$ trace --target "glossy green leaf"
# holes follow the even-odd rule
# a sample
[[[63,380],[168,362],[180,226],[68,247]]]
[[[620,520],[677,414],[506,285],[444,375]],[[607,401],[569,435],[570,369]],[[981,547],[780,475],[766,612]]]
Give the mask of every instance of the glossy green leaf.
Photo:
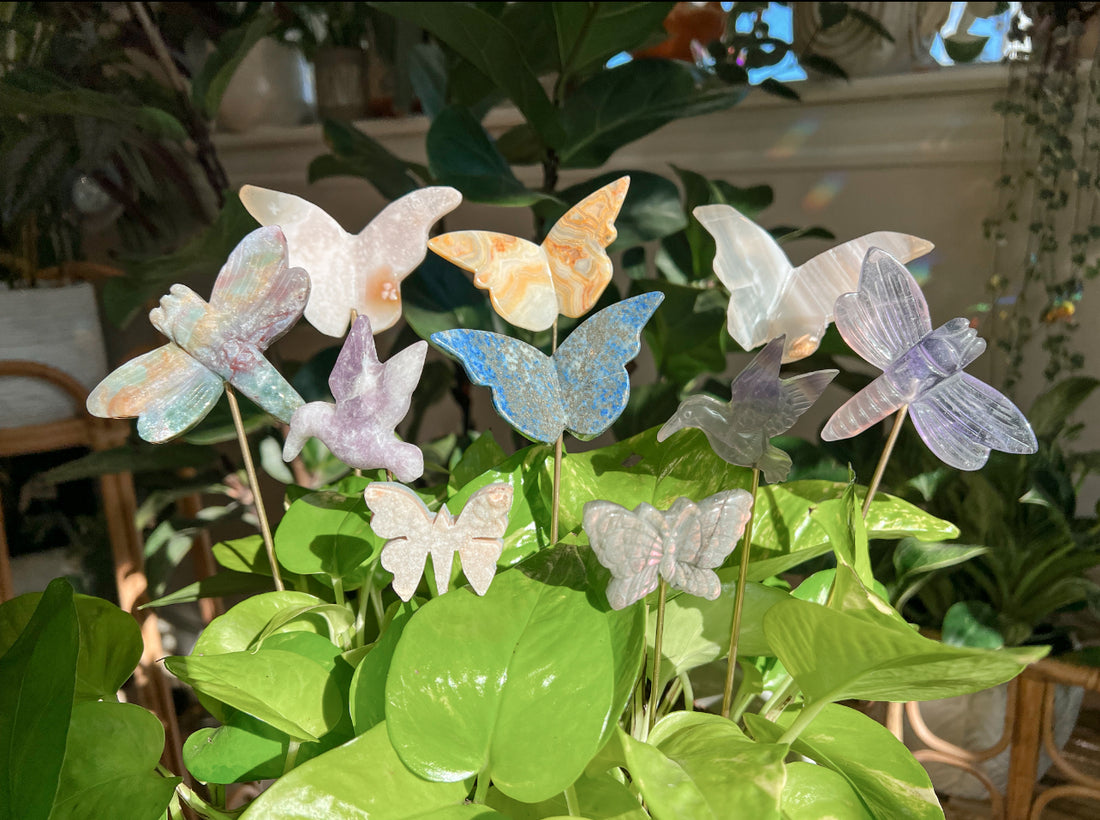
[[[727,109],[743,99],[747,90],[722,84],[709,89],[697,89],[695,75],[687,64],[672,60],[636,60],[616,68],[598,72],[578,87],[566,98],[562,110],[562,121],[567,138],[559,153],[564,168],[590,168],[602,166],[615,151],[674,120]]]
[[[56,793],[70,724],[78,661],[79,629],[72,588],[65,579],[57,579],[50,583],[19,636],[0,658],[0,817],[4,820],[47,820]]]
[[[828,536],[810,513],[826,501],[842,498],[847,483],[810,480],[759,487],[754,514],[753,547],[749,579],[762,580],[831,550]],[[872,539],[893,539],[912,536],[926,540],[942,540],[957,537],[959,531],[955,525],[935,517],[909,503],[883,493],[877,493],[866,518],[867,536]],[[861,508],[866,489],[857,485],[855,489],[855,501]]]
[[[374,4],[379,10],[415,24],[446,44],[504,91],[548,146],[559,147],[562,143],[564,135],[558,119],[558,113],[528,63],[526,56],[527,46],[519,41],[505,25],[482,9],[463,3],[425,2],[388,2]]]
[[[1047,647],[993,651],[946,646],[921,636],[881,600],[864,590],[850,570],[838,568],[834,596],[850,602],[862,595],[866,607],[858,610],[849,602],[842,611],[792,598],[774,605],[764,616],[764,634],[780,661],[795,679],[808,701],[837,701],[851,698],[891,701],[927,700],[954,696],[997,685],[1017,675],[1025,665],[1046,655]]]
[[[911,818],[915,820],[942,820],[943,814],[927,773],[910,751],[883,726],[871,718],[853,709],[831,703],[824,708],[790,745],[792,750],[841,775],[865,802],[873,817]],[[756,715],[746,715],[745,720],[753,735],[766,742],[775,742],[794,720],[795,712],[786,712],[775,725]]]
[[[433,253],[429,253],[422,264],[402,283],[403,311],[409,324],[422,339],[428,340],[433,332],[458,328],[494,330],[493,313],[486,293],[476,288],[467,274],[453,264]]]
[[[844,607],[844,600],[837,598],[830,600],[834,587],[834,582],[836,575],[836,570],[831,568],[816,572],[804,579],[791,593],[794,598],[823,605],[828,604],[843,611]],[[872,589],[878,597],[885,601],[888,597],[888,592],[880,582],[876,581],[872,584]],[[861,603],[856,609],[865,608],[865,598],[861,598]]]
[[[972,62],[980,56],[988,41],[988,37],[969,35],[954,35],[943,38],[944,48],[949,58],[957,63],[967,63]]]
[[[385,720],[385,685],[394,653],[405,627],[418,607],[415,602],[398,602],[393,615],[381,637],[356,666],[349,693],[350,713],[356,734],[361,734]]]
[[[812,515],[815,522],[825,531],[832,549],[838,560],[850,566],[865,585],[871,585],[874,580],[872,574],[868,543],[867,526],[860,508],[856,503],[854,482],[845,487],[841,499],[822,502],[815,510]]]
[[[319,664],[292,652],[276,649],[261,649],[249,652],[236,652],[206,656],[169,657],[164,661],[168,670],[201,693],[253,716],[284,732],[299,741],[316,740],[336,726],[342,710],[342,699],[329,673]]]
[[[595,499],[608,500],[631,509],[644,502],[665,510],[681,495],[697,501],[722,490],[749,487],[750,471],[744,468],[731,466],[714,454],[701,431],[693,430],[682,432],[662,443],[656,441],[657,428],[652,428],[627,440],[594,450],[567,455],[562,464],[560,527],[563,532],[573,531],[581,525],[584,504]]]
[[[204,782],[222,784],[277,778],[284,773],[289,735],[239,710],[227,710],[226,722],[220,727],[199,729],[188,737],[183,746],[183,761],[191,775]]]
[[[255,15],[245,23],[221,34],[217,41],[216,48],[207,57],[192,83],[192,97],[199,113],[208,120],[215,119],[223,96],[234,74],[253,47],[275,27],[277,20],[273,14],[261,13]]]
[[[386,715],[390,736],[403,761],[420,775],[439,780],[458,780],[477,774],[489,775],[500,792],[524,802],[544,801],[573,782],[602,745],[608,725],[616,721],[627,696],[617,689],[617,658],[640,658],[642,630],[615,628],[622,623],[630,624],[639,614],[635,611],[616,612],[593,605],[586,582],[587,570],[575,549],[563,547],[544,551],[518,566],[499,574],[482,599],[467,589],[457,589],[428,603],[408,622],[394,655],[386,687]],[[624,635],[634,639],[635,647],[615,647]]]
[[[87,700],[115,700],[118,691],[129,678],[140,660],[143,644],[138,624],[134,617],[109,602],[99,598],[77,594],[72,596],[76,612],[79,635],[79,650],[77,658],[74,698],[76,702]],[[27,626],[44,593],[28,593],[0,605],[0,656],[4,655],[13,645]]]
[[[274,535],[274,546],[279,563],[290,571],[303,574],[322,574],[342,581],[346,590],[355,589],[365,581],[371,570],[371,564],[379,553],[384,542],[374,534],[369,525],[369,511],[361,495],[349,496],[333,491],[322,491],[308,494],[294,501],[287,510]]]
[[[1100,380],[1092,377],[1078,376],[1064,379],[1038,396],[1029,410],[1028,418],[1037,437],[1045,439],[1052,438],[1062,433],[1069,418],[1078,408],[1100,385]]]
[[[155,772],[164,748],[164,730],[157,717],[139,706],[124,703],[84,702],[73,707],[65,755],[50,820],[83,820],[124,816],[130,820],[157,820],[163,816],[181,777],[163,777]]]
[[[252,596],[231,608],[228,612],[214,619],[201,634],[194,647],[192,655],[214,655],[249,650],[272,620],[288,613],[296,613],[307,607],[323,604],[322,600],[312,595],[290,591],[279,591]]]
[[[822,766],[796,761],[786,766],[787,780],[782,792],[782,810],[784,820],[819,820],[827,816],[831,820],[875,820],[876,816],[869,813],[854,790],[843,777],[831,770]],[[901,817],[906,815],[879,815],[883,817]]]
[[[566,74],[571,76],[605,62],[611,57],[623,51],[630,51],[640,47],[653,35],[663,40],[665,34],[662,24],[675,3],[581,3],[560,2],[552,4],[558,43],[559,65]]]
[[[665,177],[647,171],[635,170],[607,172],[560,191],[558,195],[565,204],[540,210],[540,215],[548,225],[556,221],[571,207],[593,192],[625,175],[630,176],[630,186],[614,225],[618,236],[609,248],[612,253],[650,241],[660,239],[681,229],[688,223],[680,202],[679,191],[674,182]]]
[[[428,176],[426,170],[393,154],[380,143],[358,129],[350,123],[326,118],[323,123],[323,137],[332,153],[316,157],[309,165],[308,179],[311,184],[319,180],[335,176],[354,176],[364,178],[376,187],[380,194],[391,201],[421,187],[415,172],[423,178]]]
[[[675,713],[664,720],[670,722],[663,728],[658,724],[651,736],[652,743],[642,743],[621,734],[627,767],[654,820],[678,820],[689,817],[701,820],[725,820],[733,805],[747,817],[778,820],[780,795],[784,779],[784,759],[788,750],[786,745],[757,743],[749,739],[730,720],[703,713]]]
[[[458,514],[473,493],[491,483],[506,483],[513,487],[513,500],[504,537],[504,550],[498,562],[502,567],[514,564],[549,544],[550,502],[551,492],[550,483],[553,466],[553,448],[547,445],[537,444],[523,449],[469,481],[445,501],[452,514]]]
[[[736,595],[737,568],[719,570],[723,594],[713,602],[683,593],[669,598],[666,605],[662,647],[662,681],[666,680],[729,654],[730,628]],[[746,587],[738,649],[740,656],[772,655],[762,630],[763,615],[774,604],[790,597],[785,591],[750,582]],[[652,624],[647,639],[652,651],[653,633]]]
[[[899,541],[893,552],[892,560],[897,578],[897,583],[900,587],[923,574],[955,566],[979,555],[989,552],[989,548],[978,545],[944,543],[935,541],[927,542],[912,538],[906,538]]]
[[[480,123],[467,109],[451,106],[439,113],[432,122],[426,138],[426,145],[431,172],[439,183],[457,188],[465,200],[502,206],[527,206],[547,198],[544,194],[529,190],[513,173],[508,163]]]
[[[601,774],[593,777],[582,775],[573,785],[577,803],[577,810],[581,816],[595,820],[646,820],[649,816],[642,808],[638,799],[628,787],[610,774]],[[549,799],[538,803],[521,803],[501,793],[495,789],[491,789],[486,802],[490,806],[501,811],[512,820],[540,820],[556,816],[570,816],[564,794],[560,793]]]
[[[491,431],[485,431],[477,437],[469,447],[463,452],[462,457],[452,470],[448,484],[448,490],[453,493],[489,470],[505,461],[509,457],[496,441]]]
[[[726,368],[726,355],[718,341],[726,326],[726,307],[729,299],[724,292],[715,288],[700,288],[673,284],[657,280],[635,280],[631,282],[630,296],[649,291],[661,291],[665,297],[652,319],[645,326],[643,334],[653,355],[658,372],[676,385],[686,385],[703,373],[720,373]]]
[[[35,475],[34,481],[49,485],[54,485],[82,479],[123,472],[136,473],[210,467],[211,455],[208,449],[180,442],[170,442],[159,446],[138,440],[120,447],[91,452],[81,457]]]
[[[385,724],[380,724],[346,744],[309,761],[281,778],[249,805],[241,820],[313,820],[321,811],[326,820],[419,820],[432,817],[432,812],[463,805],[469,788],[463,782],[431,782],[412,773],[404,766],[391,746]]]
[[[944,615],[942,627],[942,640],[947,645],[992,649],[1001,649],[1005,643],[1005,638],[998,629],[998,620],[996,611],[986,603],[981,601],[958,601],[951,606]]]

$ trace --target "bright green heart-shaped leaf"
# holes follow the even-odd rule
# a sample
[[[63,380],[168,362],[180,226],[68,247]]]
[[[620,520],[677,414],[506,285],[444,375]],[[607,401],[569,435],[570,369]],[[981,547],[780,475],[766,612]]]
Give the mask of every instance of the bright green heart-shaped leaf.
[[[306,820],[321,811],[326,820],[415,820],[431,816],[430,812],[463,804],[468,793],[468,786],[461,782],[431,782],[412,773],[404,766],[391,745],[385,725],[380,724],[346,744],[327,752],[295,769],[278,780],[248,807],[241,820]]]
[[[135,618],[108,601],[90,596],[76,594],[71,597],[76,610],[80,646],[77,661],[74,699],[77,703],[86,700],[115,700],[118,691],[132,674],[140,659],[143,645],[139,627]],[[0,605],[0,657],[6,653],[26,627],[42,598],[43,593],[28,593]]]
[[[520,450],[507,459],[485,471],[463,486],[446,500],[448,510],[457,515],[474,492],[492,483],[507,483],[513,488],[513,499],[503,540],[504,548],[498,563],[503,566],[511,565],[549,545],[550,499],[550,480],[553,462],[553,447],[537,444]]]
[[[281,615],[324,603],[321,599],[309,594],[290,591],[281,591],[255,595],[232,607],[229,611],[213,620],[200,635],[193,650],[193,655],[214,655],[248,650],[273,619]]]
[[[736,568],[728,568],[718,572],[722,582],[722,596],[712,601],[685,594],[670,597],[666,604],[662,646],[662,681],[667,680],[724,656],[729,652],[730,630],[736,594]],[[744,656],[773,655],[765,639],[762,627],[763,615],[773,604],[791,597],[785,591],[750,582],[746,587],[738,649],[738,654]],[[654,627],[651,623],[646,639],[652,651]]]
[[[641,743],[621,734],[628,771],[655,820],[675,820],[688,817],[704,820],[721,820],[728,817],[733,806],[746,817],[778,820],[781,789],[784,781],[784,759],[788,751],[787,745],[757,743],[749,739],[729,720],[704,713],[682,713],[688,716],[672,715],[669,727],[654,731],[655,744]]]
[[[49,584],[19,636],[0,658],[0,817],[4,820],[46,820],[54,800],[64,755],[75,691],[79,644],[79,629],[72,588],[65,579],[56,579]]]
[[[999,649],[1005,645],[1005,638],[998,629],[998,613],[988,604],[982,601],[956,601],[945,613],[942,626],[942,641],[949,645],[990,649]]]
[[[489,470],[507,460],[508,455],[496,441],[491,431],[485,431],[477,437],[471,445],[462,453],[462,457],[452,470],[448,483],[448,492],[453,493]]]
[[[573,785],[577,806],[581,816],[595,820],[646,820],[649,816],[642,808],[637,797],[627,786],[608,773],[591,777],[582,775]],[[570,816],[564,793],[538,803],[521,803],[491,788],[486,803],[499,810],[512,820],[538,820],[558,816]]]
[[[164,815],[180,777],[163,777],[155,772],[164,747],[164,730],[157,716],[134,704],[105,702],[84,702],[73,707],[64,761],[50,818],[54,820],[81,820],[125,816],[134,820],[157,820]]]
[[[865,802],[873,817],[911,818],[915,820],[942,820],[943,814],[927,773],[910,751],[883,726],[871,718],[855,710],[834,703],[824,708],[791,744],[790,749],[841,775]],[[774,742],[793,721],[797,713],[787,712],[774,724],[756,715],[745,715],[745,721],[754,736],[766,742]],[[787,810],[785,790],[784,812]]]
[[[837,560],[850,565],[864,585],[871,585],[873,581],[868,543],[867,526],[861,511],[855,502],[855,483],[849,483],[844,489],[841,499],[826,501],[819,505],[812,513],[813,519],[825,532]]]
[[[867,592],[847,568],[839,567],[832,597],[845,600],[844,611],[792,598],[772,606],[764,616],[764,634],[781,662],[796,681],[808,701],[836,701],[853,698],[899,702],[943,698],[980,690],[1009,680],[1048,651],[1046,647],[993,651],[951,647],[922,637],[881,600]],[[859,589],[865,601],[862,608],[856,607]]]
[[[847,483],[810,480],[759,487],[754,514],[753,549],[749,575],[750,580],[762,580],[831,550],[831,545],[826,533],[811,513],[827,501],[842,499]],[[866,518],[867,537],[873,539],[894,539],[911,536],[927,540],[943,540],[957,537],[958,529],[953,524],[937,518],[898,498],[878,493],[872,503]],[[866,492],[865,488],[857,486],[854,491],[855,502],[861,505]]]
[[[869,813],[856,792],[842,776],[825,767],[797,761],[786,765],[787,779],[782,792],[782,813],[784,820],[819,820],[827,816],[831,820],[875,820],[876,815]],[[906,815],[877,815],[883,817],[901,817]]]
[[[342,581],[346,590],[354,589],[362,584],[371,571],[371,562],[380,551],[383,543],[372,531],[369,524],[369,511],[361,495],[349,496],[332,490],[307,494],[293,502],[287,510],[274,535],[274,546],[279,563],[290,571],[303,574],[322,574]]]
[[[208,783],[225,784],[277,778],[284,773],[289,735],[239,710],[230,709],[225,724],[216,728],[202,728],[191,734],[183,745],[183,760],[188,770],[195,778]]]
[[[385,720],[385,686],[393,655],[405,627],[418,607],[414,602],[398,602],[395,613],[381,637],[356,666],[350,687],[349,698],[350,711],[355,733],[360,734]]]
[[[204,656],[172,657],[165,660],[166,667],[175,675],[205,695],[254,716],[300,741],[315,741],[335,727],[340,719],[343,703],[335,682],[327,671],[318,664],[295,653],[276,649],[259,650]]]
[[[830,603],[830,597],[834,588],[834,581],[836,577],[836,570],[831,568],[816,572],[806,578],[791,592],[792,596],[800,600],[813,602],[824,605],[829,604],[838,609],[844,610],[843,600],[835,597]],[[886,588],[876,580],[873,585],[873,590],[879,598],[885,600],[888,596]],[[867,598],[861,594],[857,598],[863,603],[857,608],[864,608]]]
[[[594,605],[586,580],[587,570],[575,548],[563,547],[545,551],[498,575],[483,599],[466,589],[457,589],[426,604],[406,625],[393,657],[386,686],[386,720],[393,743],[405,764],[423,777],[456,781],[479,773],[490,777],[501,792],[525,803],[546,800],[572,783],[603,744],[608,725],[616,722],[628,695],[616,681],[625,676],[616,665],[629,663],[636,673],[644,631],[632,627],[638,610],[619,612]],[[614,646],[629,638],[635,646]]]

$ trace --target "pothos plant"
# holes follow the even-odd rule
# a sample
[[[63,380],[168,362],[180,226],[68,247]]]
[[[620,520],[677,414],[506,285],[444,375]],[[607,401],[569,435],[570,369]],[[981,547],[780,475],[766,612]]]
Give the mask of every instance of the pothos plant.
[[[361,471],[319,491],[289,486],[286,511],[271,537],[261,513],[261,535],[217,545],[214,555],[226,571],[272,583],[210,623],[189,655],[164,660],[221,725],[191,734],[182,749],[187,772],[169,772],[155,762],[164,740],[156,717],[114,695],[140,655],[140,637],[128,617],[99,600],[74,595],[64,580],[0,607],[1,809],[11,817],[179,817],[187,810],[205,818],[371,818],[727,817],[733,805],[746,817],[943,817],[924,769],[886,729],[841,701],[930,699],[969,692],[1010,679],[1044,649],[987,650],[945,646],[920,635],[882,598],[869,569],[868,537],[941,539],[957,533],[953,525],[851,482],[758,480],[783,477],[782,459],[765,440],[738,455],[715,455],[713,430],[672,430],[696,425],[685,404],[672,427],[578,454],[564,451],[559,430],[611,424],[602,402],[621,410],[628,384],[622,363],[660,297],[649,293],[591,316],[558,350],[562,366],[576,356],[614,383],[615,402],[601,395],[548,433],[530,427],[545,416],[515,372],[512,398],[497,405],[514,426],[543,441],[509,455],[488,434],[477,438],[439,486],[414,491],[386,479],[385,468],[403,474],[408,444],[368,436],[348,451]],[[244,444],[234,393],[237,389],[271,411],[321,437],[377,432],[356,399],[372,402],[383,426],[411,392],[423,353],[377,362],[366,317],[358,318],[330,381],[337,404],[329,416],[302,403],[262,353],[302,312],[310,285],[304,270],[288,267],[280,230],[267,227],[251,234],[224,267],[210,304],[178,285],[150,317],[172,342],[116,370],[88,399],[92,412],[140,416],[138,429],[147,440],[164,440],[194,424],[225,390]],[[648,518],[708,507],[708,498],[749,488],[745,538],[729,565],[685,553],[665,567],[673,544],[691,550],[691,532],[672,525],[662,538],[660,575],[619,595],[645,568],[594,549],[608,532],[590,522],[594,502]],[[781,340],[761,352],[775,362],[733,386],[732,424],[748,420],[776,377]],[[514,352],[515,340],[455,329],[435,339],[475,374],[493,345]],[[775,576],[809,558],[832,553],[838,566],[790,589]],[[714,700],[707,673],[728,654],[741,676],[729,675],[720,715],[698,707]],[[463,515],[486,490],[511,498],[506,520],[488,533],[490,514]],[[276,781],[246,807],[228,808],[226,786],[260,779]],[[379,501],[395,492],[413,505],[400,530]],[[458,553],[471,587],[458,587],[459,568],[436,555],[436,536]],[[495,579],[474,575],[488,557]],[[616,542],[637,555],[628,530]],[[102,737],[127,737],[103,750]]]

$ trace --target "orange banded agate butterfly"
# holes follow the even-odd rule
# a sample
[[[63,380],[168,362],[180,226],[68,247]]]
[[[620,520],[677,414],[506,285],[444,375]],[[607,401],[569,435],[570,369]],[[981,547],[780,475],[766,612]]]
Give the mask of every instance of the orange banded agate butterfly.
[[[605,250],[618,236],[614,224],[629,187],[629,177],[624,176],[591,194],[572,208],[554,225],[541,245],[510,235],[484,231],[460,231],[447,233],[429,240],[428,246],[436,253],[473,274],[475,286],[489,291],[491,301],[498,314],[513,325],[533,331],[549,329],[560,313],[577,319],[593,307],[612,277],[612,263]]]

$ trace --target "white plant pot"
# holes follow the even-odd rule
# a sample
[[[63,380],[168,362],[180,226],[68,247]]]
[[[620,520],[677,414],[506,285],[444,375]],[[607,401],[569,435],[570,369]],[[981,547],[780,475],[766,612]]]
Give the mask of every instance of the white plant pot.
[[[930,731],[938,737],[971,751],[981,751],[993,747],[1002,737],[1008,698],[1008,683],[964,696],[920,703],[921,716]],[[942,763],[929,761],[923,763],[937,792],[966,799],[984,800],[989,798],[987,790],[976,778],[957,767]],[[1056,686],[1054,702],[1054,739],[1059,750],[1067,743],[1075,725],[1082,703],[1084,688]],[[977,766],[1003,795],[1006,791],[1011,750],[1010,746],[1002,752]],[[906,722],[905,743],[913,751],[926,748]],[[1053,763],[1043,749],[1041,751],[1035,778],[1040,779]],[[1039,714],[1027,718],[1038,722]]]
[[[53,287],[46,286],[20,289],[0,289],[0,360],[29,360],[54,367],[70,375],[90,390],[107,375],[107,357],[98,313],[94,288],[89,282]],[[0,382],[0,427],[6,428],[45,423],[75,417],[84,411],[62,389],[40,379],[5,376]]]

